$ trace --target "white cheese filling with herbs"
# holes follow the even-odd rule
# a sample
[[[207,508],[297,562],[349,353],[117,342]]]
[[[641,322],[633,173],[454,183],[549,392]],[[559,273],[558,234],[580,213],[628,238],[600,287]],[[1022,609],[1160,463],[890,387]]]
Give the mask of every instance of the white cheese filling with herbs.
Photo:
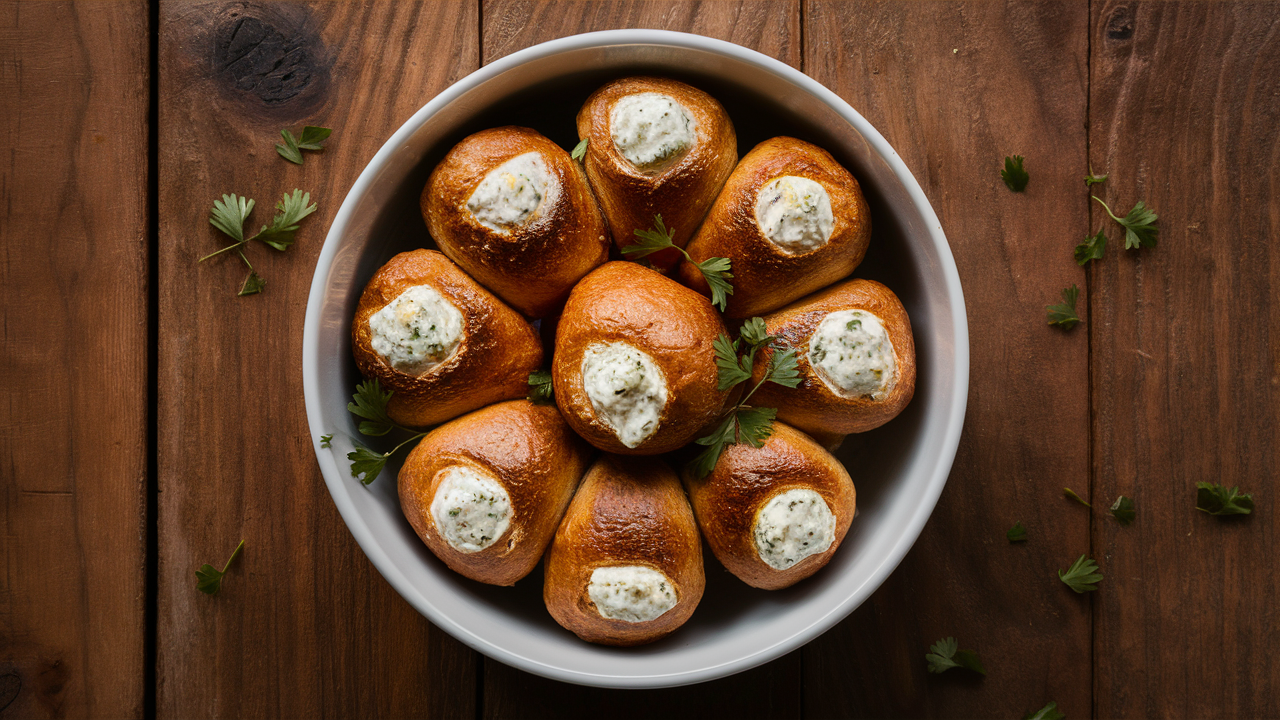
[[[831,546],[835,535],[835,518],[828,505],[818,493],[809,489],[792,489],[776,495],[763,506],[757,515],[753,530],[754,537],[759,556],[768,565],[779,570],[785,570],[807,557],[824,552]]]
[[[587,590],[600,615],[605,618],[630,622],[644,622],[656,619],[676,605],[678,599],[671,583],[664,574],[651,568],[640,566],[612,566],[596,568],[592,573]]]
[[[506,532],[510,524],[511,504],[509,495],[497,479],[470,466],[457,465],[445,468],[438,474],[440,478],[430,509],[437,530],[450,546],[463,553],[474,553],[489,547]]]
[[[371,348],[394,369],[412,375],[424,374],[445,361],[455,352],[463,337],[463,317],[461,312],[432,287],[424,285],[410,287],[385,306],[370,316],[368,323],[371,334]]]
[[[757,225],[768,240],[790,255],[805,254],[826,244],[833,233],[834,220],[830,197],[822,185],[810,179],[796,176],[783,176],[769,181],[759,190],[755,211]]]
[[[633,165],[643,171],[656,171],[682,154],[696,143],[696,122],[686,108],[669,95],[651,92],[644,92],[623,97],[615,103],[611,111],[610,130],[616,149]]]
[[[667,383],[662,371],[648,354],[626,343],[591,344],[584,352],[581,369],[583,386],[597,418],[612,430],[623,444],[629,448],[636,448],[658,429],[660,416],[667,401]]]
[[[837,394],[846,397],[869,397],[875,400],[883,400],[892,390],[896,382],[896,354],[881,319],[867,311],[854,309],[834,312],[826,316],[812,336],[809,345],[809,361],[823,382]]]
[[[490,171],[478,185],[467,201],[466,206],[480,224],[501,233],[508,233],[513,227],[525,224],[534,216],[540,205],[553,203],[559,192],[559,182],[550,172],[541,154],[537,152],[528,152],[512,158]]]

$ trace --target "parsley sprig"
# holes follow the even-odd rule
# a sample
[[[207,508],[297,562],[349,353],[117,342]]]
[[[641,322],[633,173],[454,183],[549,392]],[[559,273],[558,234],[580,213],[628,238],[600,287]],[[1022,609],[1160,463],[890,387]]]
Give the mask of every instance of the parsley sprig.
[[[733,287],[729,280],[733,278],[730,259],[721,257],[713,257],[700,262],[694,262],[688,252],[673,243],[674,230],[668,232],[659,213],[654,220],[654,230],[635,230],[634,234],[640,239],[636,242],[621,249],[625,256],[639,259],[668,248],[675,248],[692,264],[699,269],[711,289],[713,305],[724,311],[727,306],[727,296],[733,294]]]
[[[1063,495],[1068,498],[1073,500],[1087,507],[1092,508],[1091,504],[1085,500],[1071,489],[1064,487],[1063,490]]]
[[[199,263],[222,254],[234,251],[250,270],[238,293],[242,296],[259,293],[265,288],[265,281],[258,275],[245,254],[244,249],[250,242],[257,240],[278,251],[284,252],[294,243],[296,233],[302,220],[316,211],[317,206],[309,200],[311,195],[295,188],[292,194],[285,193],[275,207],[278,211],[269,225],[263,225],[257,233],[246,238],[243,227],[255,206],[255,200],[233,194],[223,195],[221,200],[215,200],[209,220],[212,225],[235,242],[199,259]]]
[[[1079,594],[1098,590],[1097,585],[1103,578],[1095,561],[1082,554],[1073,565],[1066,571],[1058,571],[1059,578],[1075,592]]]
[[[205,594],[214,595],[220,591],[222,579],[227,572],[232,562],[240,553],[245,543],[243,538],[235,549],[221,571],[206,562],[195,573],[197,577],[197,589]]]
[[[694,441],[706,448],[690,462],[689,468],[695,477],[701,478],[711,473],[726,445],[744,442],[758,449],[773,432],[772,424],[778,411],[773,408],[753,407],[747,404],[753,394],[768,381],[794,389],[800,382],[798,367],[794,348],[785,348],[779,345],[776,337],[768,335],[763,318],[755,317],[746,322],[741,329],[739,339],[731,340],[721,333],[714,343],[718,373],[718,390],[723,392],[751,379],[757,353],[767,347],[772,351],[763,378],[750,389],[733,408],[729,410],[711,434]]]
[[[1023,166],[1024,157],[1017,155],[1005,158],[1004,168],[1000,173],[1002,179],[1009,189],[1015,192],[1023,192],[1029,180],[1029,175],[1025,170]]]
[[[928,672],[938,674],[957,667],[967,669],[985,676],[985,670],[981,664],[976,652],[958,649],[958,643],[954,637],[948,637],[939,641],[930,647],[930,653],[925,656],[928,663]]]
[[[1211,515],[1223,516],[1227,515],[1250,514],[1254,508],[1254,504],[1251,494],[1240,494],[1237,487],[1227,488],[1219,484],[1204,482],[1197,482],[1197,502],[1195,508]]]
[[[385,453],[378,453],[360,445],[346,456],[351,462],[351,474],[366,485],[373,483],[384,468],[388,459],[406,445],[423,437],[427,432],[418,432],[395,423],[387,414],[386,407],[394,392],[390,390],[383,390],[378,379],[374,378],[358,385],[348,409],[354,415],[363,418],[358,427],[362,434],[372,436],[384,436],[396,428],[414,434]]]
[[[589,138],[583,138],[570,153],[572,160],[583,161],[589,144]]]
[[[554,392],[552,376],[550,372],[545,370],[539,370],[529,375],[528,382],[530,389],[527,397],[529,401],[535,404],[549,404],[554,402]]]
[[[1075,283],[1071,287],[1062,291],[1063,303],[1046,306],[1049,325],[1056,325],[1069,330],[1081,321],[1076,312],[1079,291]]]
[[[1020,521],[1017,521],[1013,527],[1006,532],[1006,538],[1011,543],[1026,542],[1028,538],[1026,529]]]
[[[1110,174],[1095,175],[1090,167],[1089,173],[1085,177],[1086,186],[1091,186],[1095,184],[1099,184],[1105,182],[1108,178]]]
[[[1126,229],[1125,242],[1125,249],[1133,249],[1141,247],[1155,247],[1157,243],[1158,228],[1154,226],[1159,216],[1147,206],[1141,200],[1122,218],[1116,216],[1105,202],[1095,196],[1090,196],[1102,205],[1110,217]]]
[[[1136,517],[1136,509],[1134,501],[1130,498],[1120,495],[1109,509],[1114,518],[1122,525],[1129,525]]]
[[[1091,260],[1099,260],[1104,256],[1107,242],[1107,238],[1104,233],[1100,230],[1095,236],[1087,236],[1081,244],[1077,245],[1074,251],[1074,256],[1078,265],[1083,266]]]
[[[296,138],[288,128],[282,129],[281,134],[284,140],[284,145],[278,144],[275,147],[279,155],[289,161],[299,165],[303,164],[302,150],[320,151],[324,149],[322,144],[332,133],[332,129],[314,126],[304,126],[300,138]]]

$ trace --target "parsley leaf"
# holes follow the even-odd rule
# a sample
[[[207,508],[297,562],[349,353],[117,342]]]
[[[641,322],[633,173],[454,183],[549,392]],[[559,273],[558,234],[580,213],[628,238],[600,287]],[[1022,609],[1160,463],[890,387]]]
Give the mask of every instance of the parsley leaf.
[[[761,447],[766,439],[773,434],[772,422],[776,418],[777,410],[773,408],[764,408],[756,407],[748,408],[744,407],[736,411],[734,418],[737,424],[737,441],[746,443],[756,448]]]
[[[1081,555],[1079,559],[1066,571],[1058,571],[1059,578],[1075,592],[1080,594],[1097,590],[1097,585],[1103,578],[1096,563],[1085,555]]]
[[[1094,175],[1091,166],[1089,172],[1085,177],[1086,186],[1091,186],[1095,184],[1099,184],[1105,182],[1109,176],[1108,174]]]
[[[1070,499],[1072,499],[1087,507],[1092,508],[1091,504],[1086,501],[1072,490],[1064,487],[1063,492],[1064,496]]]
[[[195,573],[197,577],[197,589],[205,594],[214,595],[220,591],[222,580],[232,562],[240,553],[245,543],[243,538],[235,549],[221,571],[208,564],[203,564]]]
[[[713,343],[718,371],[718,381],[717,390],[723,392],[750,378],[753,360],[754,347],[752,353],[739,359],[737,352],[738,343],[729,339],[727,335],[721,333]]]
[[[1105,202],[1095,196],[1090,196],[1103,206],[1110,217],[1126,229],[1125,244],[1125,249],[1133,249],[1141,247],[1155,247],[1157,243],[1158,228],[1154,226],[1159,216],[1140,200],[1123,218],[1117,217]]]
[[[765,321],[759,317],[754,317],[744,323],[740,330],[740,336],[743,341],[755,346],[761,346],[773,339],[767,332],[767,327]]]
[[[280,156],[296,164],[303,165],[302,149],[318,151],[323,149],[322,142],[330,136],[332,129],[314,126],[304,126],[300,139],[296,139],[289,129],[282,129],[281,134],[285,142],[283,146],[278,144],[274,146]]]
[[[1109,509],[1114,518],[1123,525],[1128,525],[1136,518],[1136,511],[1134,501],[1130,498],[1120,495]]]
[[[580,162],[584,160],[589,142],[589,138],[584,138],[573,149],[570,154],[572,159]]]
[[[771,355],[770,360],[771,365],[766,375],[768,381],[790,388],[796,388],[800,381],[795,349],[790,347],[780,351],[776,349]]]
[[[1017,192],[1023,192],[1029,180],[1029,175],[1024,169],[1023,165],[1024,157],[1016,155],[1011,157],[1006,157],[1004,168],[1001,172],[1001,177],[1010,190]]]
[[[938,674],[953,668],[960,667],[976,672],[985,676],[985,670],[982,666],[976,653],[972,651],[958,650],[958,642],[952,637],[948,637],[939,641],[930,647],[930,653],[925,656],[928,663],[928,672]]]
[[[1071,288],[1062,290],[1063,303],[1046,306],[1049,325],[1057,325],[1065,329],[1072,329],[1080,320],[1076,313],[1076,306],[1079,292],[1077,286],[1073,284]]]
[[[685,249],[673,245],[674,231],[667,230],[659,213],[654,220],[654,229],[650,230],[635,229],[634,233],[640,240],[621,249],[625,256],[640,259],[657,252],[670,248],[676,249],[692,264],[700,270],[711,291],[711,303],[722,311],[727,308],[727,296],[733,294],[733,287],[729,280],[733,278],[730,259],[721,257],[712,257],[700,262],[694,262]]]
[[[258,276],[255,270],[250,269],[249,275],[246,278],[237,294],[239,296],[243,296],[260,293],[265,287],[265,280]]]
[[[549,371],[539,370],[529,375],[528,382],[530,389],[527,397],[529,401],[535,404],[551,404],[554,399],[554,392],[552,376]]]
[[[1030,712],[1023,716],[1023,720],[1065,720],[1066,716],[1057,709],[1056,702],[1049,702],[1046,706],[1037,711]]]
[[[320,437],[321,442],[320,444],[321,448],[327,449],[331,448],[331,443],[333,436],[332,434],[327,434]]]
[[[359,430],[363,435],[384,436],[396,426],[386,413],[386,406],[394,391],[383,391],[378,379],[374,378],[358,385],[352,402],[348,404],[349,412],[366,419],[360,423]]]
[[[1211,515],[1216,515],[1220,516],[1242,514],[1251,514],[1254,508],[1254,503],[1251,494],[1240,494],[1237,487],[1228,488],[1214,483],[1202,482],[1197,482],[1197,501],[1196,508]]]
[[[294,189],[292,195],[285,193],[281,201],[277,202],[276,208],[279,212],[273,219],[270,226],[265,225],[252,239],[257,239],[279,251],[285,251],[294,241],[294,235],[299,227],[298,223],[316,210],[316,204],[310,202],[310,194]]]
[[[233,194],[223,195],[221,200],[216,200],[210,214],[210,223],[222,232],[238,242],[244,242],[243,225],[254,207],[256,201]]]
[[[360,446],[346,456],[351,462],[351,470],[352,476],[358,479],[365,485],[369,485],[376,479],[383,469],[391,453],[379,454],[366,447]]]
[[[1088,261],[1101,259],[1104,255],[1107,242],[1107,238],[1101,230],[1095,235],[1086,237],[1083,243],[1077,245],[1074,251],[1074,256],[1077,264],[1081,266],[1085,265]]]
[[[1025,542],[1027,541],[1027,533],[1025,528],[1020,521],[1017,521],[1013,527],[1006,532],[1007,539],[1010,543]]]

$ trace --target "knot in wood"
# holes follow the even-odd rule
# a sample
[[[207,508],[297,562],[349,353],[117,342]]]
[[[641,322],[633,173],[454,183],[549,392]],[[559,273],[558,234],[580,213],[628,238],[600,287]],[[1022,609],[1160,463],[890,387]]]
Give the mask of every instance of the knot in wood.
[[[1134,32],[1134,17],[1131,9],[1126,6],[1121,6],[1112,13],[1106,24],[1106,37],[1111,40],[1127,40],[1131,38]]]
[[[213,63],[222,80],[242,92],[249,93],[268,105],[280,105],[298,97],[314,86],[327,84],[327,69],[321,59],[324,55],[320,39],[304,18],[277,16],[250,5],[244,5],[226,14],[216,29]]]

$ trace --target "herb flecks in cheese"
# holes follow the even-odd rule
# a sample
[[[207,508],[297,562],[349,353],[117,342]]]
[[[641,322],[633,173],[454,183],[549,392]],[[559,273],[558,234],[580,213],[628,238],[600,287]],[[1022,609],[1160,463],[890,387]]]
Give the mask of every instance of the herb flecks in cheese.
[[[457,348],[463,338],[463,316],[459,310],[430,286],[420,285],[409,288],[385,306],[370,316],[368,323],[371,335],[371,348],[393,368],[406,374],[421,375],[447,360]]]
[[[559,192],[558,180],[549,172],[547,164],[539,152],[528,152],[512,158],[490,171],[478,185],[467,201],[466,206],[480,224],[501,233],[508,233],[514,227],[526,224],[534,216],[541,205],[553,203]]]
[[[760,559],[777,570],[785,570],[807,557],[825,552],[832,544],[835,534],[835,518],[829,507],[820,495],[813,490],[801,488],[785,491],[774,496],[758,511],[753,530],[753,534]]]
[[[437,530],[450,546],[463,553],[477,552],[494,544],[508,529],[512,510],[510,497],[499,481],[488,474],[466,465],[454,465],[441,470],[438,475],[439,481],[430,509]]]
[[[880,318],[866,311],[856,309],[833,312],[826,316],[815,331],[809,343],[809,362],[823,381],[835,394],[847,397],[869,397],[874,400],[883,400],[892,390],[896,382],[896,356],[892,343]]]
[[[639,446],[658,429],[660,416],[667,401],[667,383],[662,371],[648,354],[626,343],[591,344],[584,353],[581,367],[583,386],[597,418],[611,429],[625,446],[632,448]]]
[[[810,179],[796,176],[783,176],[771,180],[762,187],[757,196],[755,211],[756,222],[764,236],[787,254],[798,255],[810,252],[826,244],[833,233],[834,220],[830,197],[822,185]]]
[[[615,103],[611,111],[610,130],[615,147],[632,165],[644,172],[657,172],[679,157],[696,143],[697,123],[687,109],[673,98],[662,93],[644,92],[623,97]]]
[[[663,573],[648,567],[640,566],[612,566],[596,568],[592,573],[587,590],[600,615],[605,618],[630,622],[642,622],[654,620],[675,606],[678,600],[675,590],[670,581]]]

